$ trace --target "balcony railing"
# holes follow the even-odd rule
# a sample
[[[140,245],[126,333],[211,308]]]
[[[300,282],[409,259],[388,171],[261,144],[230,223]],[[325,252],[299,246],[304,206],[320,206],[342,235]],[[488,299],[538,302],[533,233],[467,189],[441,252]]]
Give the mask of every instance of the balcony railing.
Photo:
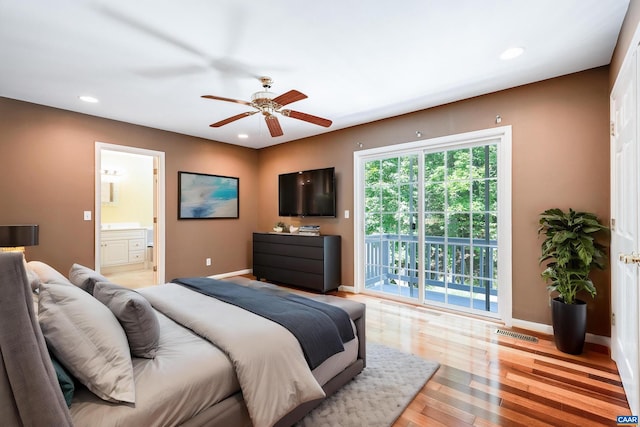
[[[425,236],[425,299],[463,306],[467,306],[486,311],[497,311],[497,272],[496,268],[497,254],[497,240]],[[415,298],[418,294],[418,235],[381,234],[366,236],[365,241],[366,253],[365,288],[400,294]]]

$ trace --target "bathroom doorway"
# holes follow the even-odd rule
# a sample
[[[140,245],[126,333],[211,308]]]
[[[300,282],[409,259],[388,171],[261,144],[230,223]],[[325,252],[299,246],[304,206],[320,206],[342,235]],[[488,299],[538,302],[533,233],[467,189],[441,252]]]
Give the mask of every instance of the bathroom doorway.
[[[164,153],[145,149],[96,142],[95,211],[95,269],[115,283],[134,288],[164,283]]]

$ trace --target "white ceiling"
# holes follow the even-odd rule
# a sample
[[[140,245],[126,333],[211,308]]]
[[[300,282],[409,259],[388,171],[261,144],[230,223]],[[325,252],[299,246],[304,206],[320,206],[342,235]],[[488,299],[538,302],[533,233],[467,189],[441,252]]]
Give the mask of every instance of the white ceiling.
[[[0,0],[0,96],[6,97],[238,145],[259,148],[364,123],[486,93],[608,64],[630,0],[411,0],[383,1],[345,0],[304,1],[196,0],[170,1],[132,0]],[[252,93],[262,89],[256,76],[273,77],[272,91],[280,94],[295,88],[309,97],[286,107],[333,120],[333,126],[326,128],[279,115],[284,136],[272,139],[259,113],[216,129],[207,125],[252,109],[244,105],[200,98],[206,94],[249,101]],[[498,59],[501,52],[513,45],[526,48],[523,55],[509,62]],[[101,102],[91,105],[78,100],[78,95],[95,95]],[[239,132],[249,134],[248,139],[238,139]]]

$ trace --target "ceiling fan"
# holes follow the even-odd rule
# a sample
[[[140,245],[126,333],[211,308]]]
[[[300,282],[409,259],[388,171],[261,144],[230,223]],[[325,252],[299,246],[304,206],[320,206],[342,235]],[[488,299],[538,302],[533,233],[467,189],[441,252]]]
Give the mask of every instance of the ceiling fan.
[[[278,96],[269,90],[273,82],[270,77],[259,77],[264,89],[253,94],[250,102],[246,101],[210,95],[203,95],[202,98],[217,100],[242,104],[255,108],[256,110],[242,113],[228,118],[212,124],[209,126],[216,128],[233,122],[242,118],[250,116],[257,113],[261,113],[265,117],[265,121],[272,137],[282,136],[283,132],[278,119],[275,113],[325,127],[331,126],[332,121],[327,119],[288,109],[283,109],[282,107],[291,103],[305,99],[307,96],[296,90],[291,90]]]

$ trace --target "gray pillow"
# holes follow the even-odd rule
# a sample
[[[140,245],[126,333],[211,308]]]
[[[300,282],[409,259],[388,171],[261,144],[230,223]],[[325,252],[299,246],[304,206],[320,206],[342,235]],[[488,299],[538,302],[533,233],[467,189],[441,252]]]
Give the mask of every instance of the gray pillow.
[[[125,332],[132,356],[146,358],[155,358],[159,341],[160,329],[156,314],[150,303],[141,295],[133,290],[108,282],[97,282],[94,288],[93,294],[95,298],[107,306],[119,321]]]
[[[93,288],[97,282],[108,282],[109,280],[95,271],[87,267],[74,263],[69,272],[69,279],[72,283],[90,294],[93,294]]]
[[[132,363],[126,336],[118,321],[107,307],[78,287],[54,283],[44,283],[40,285],[38,319],[49,348],[61,364],[78,380],[97,396],[106,401],[135,403],[135,388]]]
[[[39,287],[41,282],[40,278],[35,271],[27,267],[25,269],[27,277],[31,289],[34,293]]]
[[[43,262],[37,261],[29,261],[27,264],[27,270],[35,273],[38,277],[39,281],[29,279],[33,290],[36,285],[40,286],[40,283],[65,283],[71,285],[71,282],[64,276],[59,272],[52,267],[47,264]]]

